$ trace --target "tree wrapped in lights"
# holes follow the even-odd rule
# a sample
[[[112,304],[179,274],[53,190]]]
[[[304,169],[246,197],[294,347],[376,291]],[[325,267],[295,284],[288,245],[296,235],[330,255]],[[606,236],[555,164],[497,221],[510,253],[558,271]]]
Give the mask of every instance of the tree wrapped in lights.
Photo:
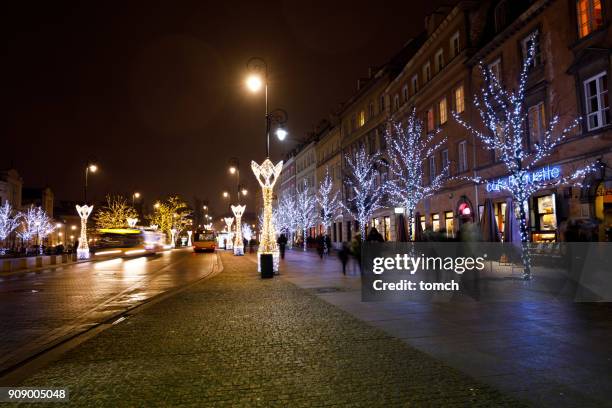
[[[369,220],[372,218],[375,211],[381,208],[384,195],[384,189],[380,186],[378,181],[379,175],[379,168],[382,164],[379,152],[369,155],[366,150],[364,145],[353,155],[346,155],[346,160],[348,172],[345,177],[345,183],[348,188],[347,204],[341,203],[345,209],[359,224],[361,239],[365,241],[366,226]]]
[[[306,180],[304,178],[302,189],[296,194],[296,217],[297,223],[302,230],[303,242],[303,248],[305,252],[307,249],[307,232],[308,228],[315,226],[317,218],[316,209],[316,198]]]
[[[178,196],[169,196],[166,200],[158,202],[154,205],[154,212],[147,217],[150,224],[158,225],[159,229],[160,230],[168,235],[166,236],[171,239],[171,230],[174,228],[176,237],[182,231],[189,228],[191,221],[189,217],[191,210],[182,198]]]
[[[506,190],[512,196],[518,220],[522,247],[521,255],[523,263],[523,278],[527,280],[531,279],[531,260],[529,246],[530,237],[527,222],[527,216],[524,203],[538,190],[551,188],[563,184],[581,184],[577,181],[598,168],[596,163],[577,169],[570,175],[551,180],[541,180],[537,183],[529,183],[530,175],[543,160],[549,157],[554,150],[579,124],[580,120],[576,119],[563,129],[559,129],[560,119],[558,115],[553,116],[542,138],[530,149],[525,120],[529,115],[525,101],[525,94],[530,68],[536,55],[537,39],[535,34],[528,40],[530,45],[524,59],[516,90],[505,89],[498,78],[491,69],[485,69],[481,62],[480,67],[484,81],[484,85],[479,94],[474,96],[474,104],[487,131],[480,131],[464,121],[459,114],[453,112],[454,119],[481,141],[483,148],[495,152],[504,166],[508,175],[506,182],[496,182],[501,190]],[[472,180],[480,184],[487,181],[475,176]]]
[[[298,212],[295,197],[291,194],[285,194],[281,199],[275,212],[277,215],[277,222],[279,233],[284,233],[289,238],[288,241],[292,242],[292,236],[299,227],[298,222]]]
[[[231,208],[234,215],[236,219],[235,231],[234,246],[234,255],[244,255],[244,244],[243,240],[242,231],[241,218],[246,208],[246,205],[235,205],[237,206],[232,205]]]
[[[327,168],[325,176],[319,185],[319,188],[317,192],[316,200],[320,208],[320,219],[325,231],[324,249],[327,253],[327,243],[328,231],[333,223],[339,215],[341,208],[341,204],[339,196],[340,191],[333,191],[333,180],[329,173],[329,168]]]
[[[250,225],[245,223],[245,224],[242,225],[242,235],[247,241],[251,241],[252,237],[253,237],[253,233],[252,229]]]
[[[96,212],[94,217],[95,219],[96,228],[101,229],[117,229],[126,227],[126,222],[129,226],[129,219],[137,219],[138,215],[137,211],[129,205],[127,199],[119,195],[114,196],[108,195],[106,197],[106,204]]]
[[[0,239],[4,244],[0,249],[0,255],[4,255],[6,252],[6,240],[10,235],[20,224],[20,218],[19,214],[15,212],[9,202],[5,201],[3,205],[0,208]]]
[[[261,232],[261,240],[258,251],[258,271],[261,271],[261,263],[260,258],[262,254],[271,254],[273,257],[273,269],[277,273],[279,264],[279,254],[276,239],[276,229],[273,220],[273,210],[272,206],[273,198],[273,188],[282,170],[283,161],[281,161],[275,165],[268,158],[260,165],[254,161],[250,162],[252,170],[262,189],[263,201],[263,216]]]
[[[39,247],[39,254],[43,255],[43,240],[55,229],[51,219],[47,214],[42,207],[34,207],[32,204],[25,212],[21,213],[22,227],[19,236],[25,241],[29,241],[35,238],[36,240],[35,244]]]
[[[417,118],[414,109],[408,117],[405,126],[394,122],[390,122],[385,137],[388,148],[390,178],[386,183],[384,187],[392,203],[405,208],[408,218],[408,240],[412,241],[412,225],[416,206],[423,200],[431,196],[441,188],[448,172],[448,166],[442,169],[440,173],[432,178],[427,185],[424,181],[424,164],[428,158],[432,156],[436,150],[446,142],[446,138],[441,139],[438,143],[433,143],[434,139],[438,132],[434,132],[424,135],[423,122]]]

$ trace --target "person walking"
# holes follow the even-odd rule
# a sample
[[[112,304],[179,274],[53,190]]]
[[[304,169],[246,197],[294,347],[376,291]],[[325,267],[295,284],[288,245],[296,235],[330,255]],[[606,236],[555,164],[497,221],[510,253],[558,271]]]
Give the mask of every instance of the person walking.
[[[342,247],[338,252],[338,255],[340,260],[342,264],[342,271],[343,275],[346,275],[346,266],[348,262],[350,250],[345,242],[344,244],[343,242]]]
[[[319,255],[321,260],[323,257],[325,249],[325,244],[324,239],[322,235],[319,235],[317,238],[316,242],[317,244],[317,252]]]
[[[284,259],[285,257],[286,246],[287,242],[287,238],[285,234],[281,234],[279,237],[278,236],[277,243],[279,247],[280,255],[281,259]]]

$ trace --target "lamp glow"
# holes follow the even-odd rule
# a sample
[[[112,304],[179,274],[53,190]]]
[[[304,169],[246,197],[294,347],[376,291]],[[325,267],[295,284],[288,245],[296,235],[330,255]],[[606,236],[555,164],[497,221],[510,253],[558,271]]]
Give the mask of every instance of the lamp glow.
[[[281,141],[285,140],[286,137],[288,133],[285,129],[281,128],[278,128],[276,131],[276,135],[279,140]]]
[[[252,75],[247,78],[246,83],[247,87],[253,92],[257,92],[262,88],[263,84],[263,83],[260,77],[256,75]]]

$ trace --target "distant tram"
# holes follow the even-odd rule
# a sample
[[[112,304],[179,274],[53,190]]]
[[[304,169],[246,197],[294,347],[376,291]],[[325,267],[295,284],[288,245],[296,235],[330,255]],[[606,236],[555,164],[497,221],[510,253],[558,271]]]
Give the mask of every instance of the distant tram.
[[[98,238],[92,252],[97,256],[110,255],[118,255],[131,256],[153,254],[164,250],[164,234],[158,231],[125,228],[119,229],[102,229],[98,230]]]

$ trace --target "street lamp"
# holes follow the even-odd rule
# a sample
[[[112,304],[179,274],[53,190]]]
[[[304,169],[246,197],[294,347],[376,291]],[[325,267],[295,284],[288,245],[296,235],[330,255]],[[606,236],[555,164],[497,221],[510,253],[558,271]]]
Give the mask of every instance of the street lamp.
[[[135,204],[135,201],[138,199],[140,199],[141,195],[139,192],[134,192],[132,195],[132,206],[136,205]]]
[[[89,173],[96,173],[98,169],[98,166],[94,163],[90,161],[86,164],[85,170],[85,174],[84,195],[84,202],[86,205],[87,201],[87,197],[88,179]]]

